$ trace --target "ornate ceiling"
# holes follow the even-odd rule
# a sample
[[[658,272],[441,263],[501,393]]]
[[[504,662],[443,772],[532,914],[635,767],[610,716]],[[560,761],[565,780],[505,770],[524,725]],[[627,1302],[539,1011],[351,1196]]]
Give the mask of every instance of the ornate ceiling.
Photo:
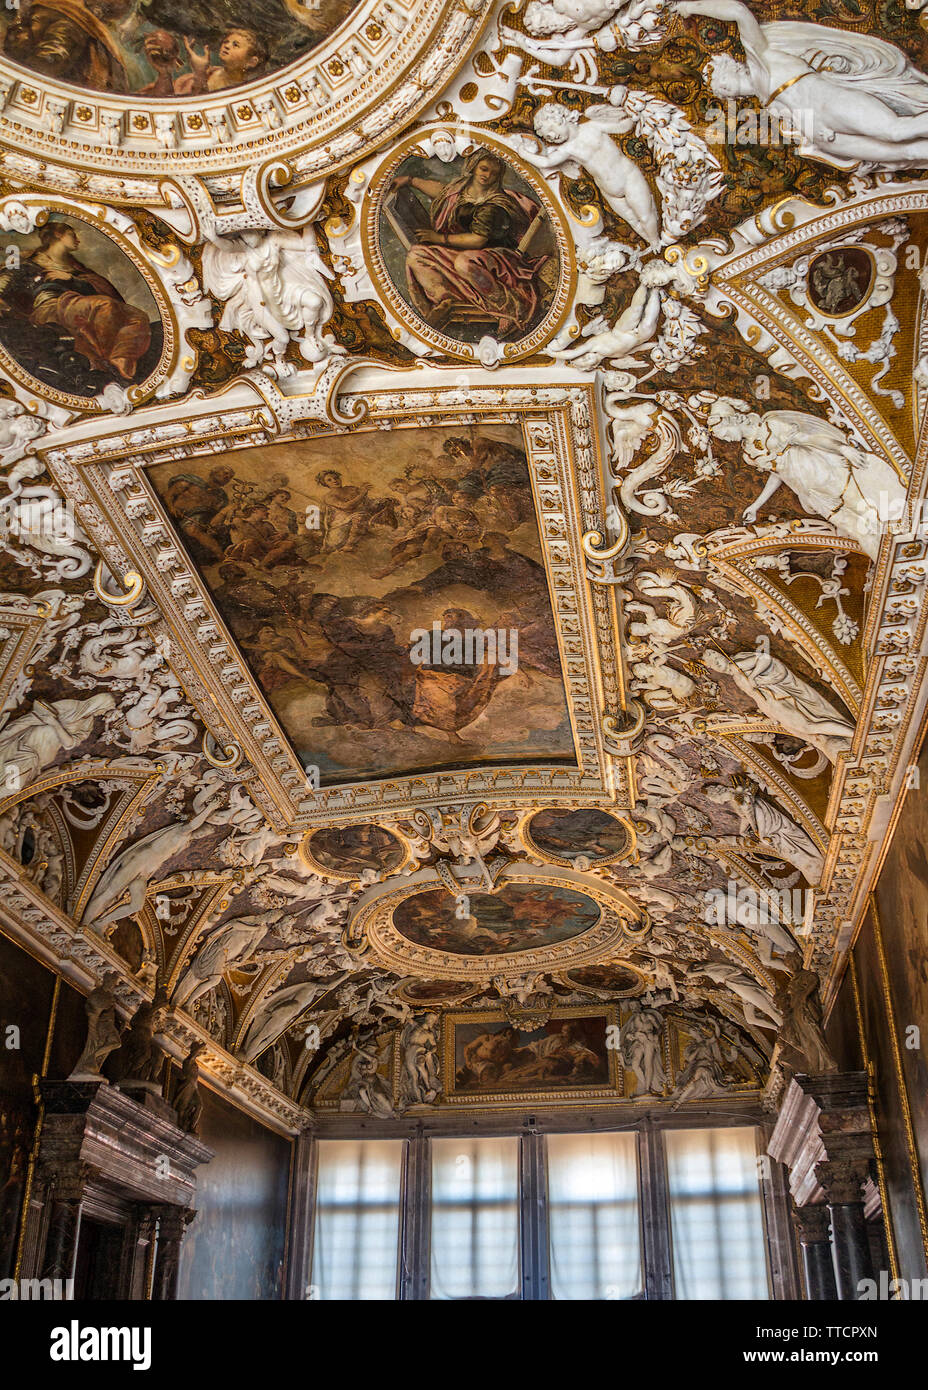
[[[311,1109],[388,1115],[436,1105],[595,1100],[678,1104],[777,1085],[781,1009],[804,962],[831,999],[912,772],[925,704],[924,418],[928,377],[922,270],[928,238],[928,40],[918,5],[577,0],[501,5],[384,0],[314,5],[226,0],[219,6],[26,0],[8,14],[0,59],[0,469],[0,865],[4,927],[86,989],[113,968],[126,1011],[154,997],[169,1051],[203,1043],[203,1072],[278,1128],[299,1129]]]

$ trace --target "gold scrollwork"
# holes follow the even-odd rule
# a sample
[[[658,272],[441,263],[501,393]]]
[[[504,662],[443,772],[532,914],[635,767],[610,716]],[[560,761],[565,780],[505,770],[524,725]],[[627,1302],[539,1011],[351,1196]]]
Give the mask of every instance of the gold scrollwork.
[[[96,595],[105,605],[118,608],[132,608],[140,602],[145,590],[145,583],[142,575],[133,570],[127,571],[122,580],[123,592],[115,595],[105,587],[106,577],[115,578],[102,559],[96,565],[93,580],[93,588]]]
[[[202,752],[207,761],[214,767],[218,769],[234,769],[241,761],[243,756],[241,748],[233,742],[223,746],[208,730],[205,730],[201,742]],[[211,750],[219,747],[225,756],[221,757]]]

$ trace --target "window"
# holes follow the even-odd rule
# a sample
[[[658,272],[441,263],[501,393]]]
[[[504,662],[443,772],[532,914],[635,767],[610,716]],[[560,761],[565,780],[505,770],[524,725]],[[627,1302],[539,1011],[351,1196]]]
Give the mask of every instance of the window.
[[[546,1134],[535,1118],[524,1118],[522,1135],[486,1133],[487,1121],[453,1116],[449,1124],[472,1131],[460,1136],[414,1131],[408,1139],[317,1139],[315,1226],[309,1298],[350,1301],[407,1299],[609,1301],[643,1298],[724,1300],[770,1298],[765,1241],[765,1212],[757,1166],[757,1130],[751,1126],[669,1129],[649,1118],[641,1128]]]
[[[519,1209],[519,1138],[436,1138],[431,1141],[431,1299],[519,1298],[519,1252],[520,1232]]]
[[[404,1140],[321,1140],[318,1145],[315,1224],[312,1272],[313,1297],[324,1300],[391,1300],[396,1298],[403,1166],[405,1147]]]
[[[637,1135],[631,1132],[548,1135],[546,1142],[551,1297],[556,1299],[575,1300],[629,1299],[641,1293],[643,1281],[638,1206]]]
[[[675,1295],[678,1300],[767,1299],[769,1295],[754,1128],[732,1128],[666,1131],[664,1136],[670,1201]]]

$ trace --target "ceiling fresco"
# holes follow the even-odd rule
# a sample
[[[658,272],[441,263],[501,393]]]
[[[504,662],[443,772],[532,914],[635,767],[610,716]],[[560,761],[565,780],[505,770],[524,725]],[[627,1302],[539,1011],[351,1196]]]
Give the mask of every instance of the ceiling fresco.
[[[303,764],[327,782],[388,775],[409,768],[506,761],[575,760],[557,643],[525,456],[518,431],[506,427],[455,434],[450,430],[403,431],[231,452],[221,465],[210,459],[179,472],[163,463],[150,471],[153,486]],[[447,666],[447,652],[468,632],[492,633],[496,660],[484,661],[486,643],[463,646],[454,667]]]
[[[4,928],[87,990],[115,970],[123,1013],[154,1001],[163,1046],[179,1057],[195,1046],[210,1082],[283,1131],[299,1131],[317,1110],[387,1117],[432,1107],[573,1104],[681,1105],[780,1090],[805,1036],[830,1003],[911,776],[925,715],[925,414],[928,401],[928,22],[917,5],[705,0],[549,0],[461,6],[439,0],[132,5],[26,0],[5,19],[0,57],[0,908]]]
[[[1,52],[14,63],[31,70],[37,77],[56,78],[67,84],[109,93],[137,93],[155,97],[198,96],[251,82],[292,62],[329,35],[354,8],[353,0],[326,0],[312,6],[268,0],[234,0],[233,4],[205,5],[199,0],[160,0],[143,6],[130,0],[96,0],[91,4],[66,0],[50,0],[12,9],[5,18]]]

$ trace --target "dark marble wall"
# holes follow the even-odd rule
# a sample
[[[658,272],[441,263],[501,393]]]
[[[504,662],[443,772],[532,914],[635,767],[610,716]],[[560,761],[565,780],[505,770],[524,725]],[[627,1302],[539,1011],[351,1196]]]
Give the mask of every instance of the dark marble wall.
[[[178,1298],[194,1300],[232,1299],[271,1300],[282,1298],[291,1145],[203,1087],[204,1108],[199,1137],[216,1152],[214,1159],[197,1173],[197,1216],[188,1228],[182,1248]]]
[[[870,1062],[876,1090],[875,1112],[887,1200],[901,1277],[926,1277],[928,1176],[928,885],[928,743],[920,756],[918,785],[909,790],[874,894],[874,905],[862,927],[853,950],[853,972],[847,971],[828,1025],[829,1041],[842,1068],[861,1069]]]
[[[12,1277],[15,1263],[25,1183],[37,1116],[32,1081],[34,1075],[41,1074],[51,1018],[55,975],[7,938],[0,935],[0,1278]]]

